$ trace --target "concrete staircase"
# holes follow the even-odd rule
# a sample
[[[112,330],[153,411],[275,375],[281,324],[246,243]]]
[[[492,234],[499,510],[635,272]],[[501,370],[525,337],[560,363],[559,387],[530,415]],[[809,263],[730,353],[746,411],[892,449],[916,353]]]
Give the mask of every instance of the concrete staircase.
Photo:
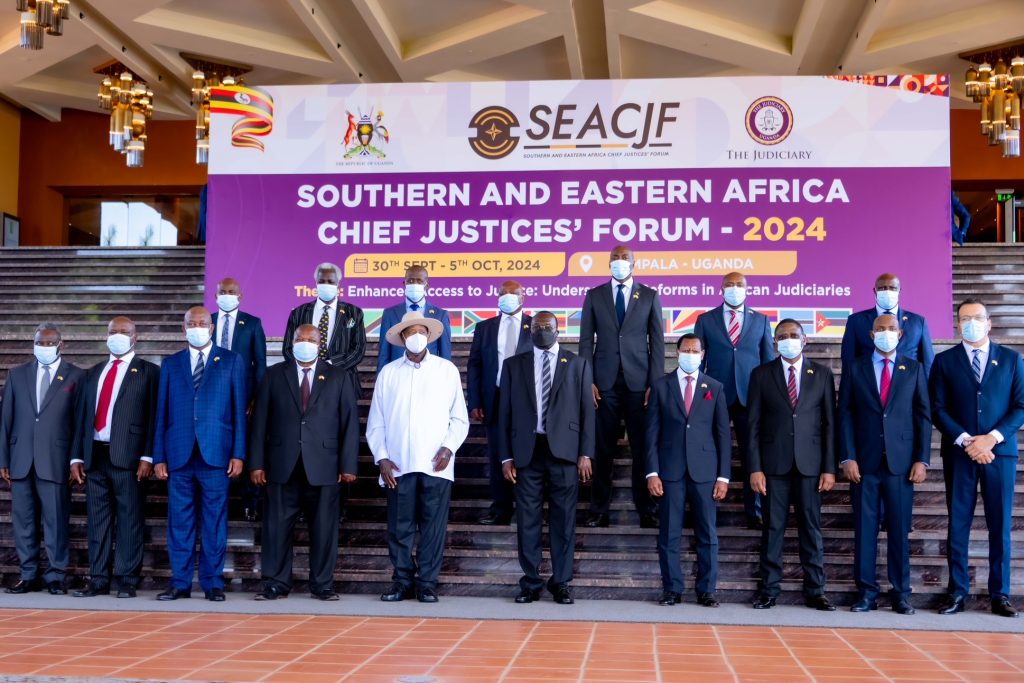
[[[181,318],[186,308],[202,301],[203,249],[187,247],[170,249],[39,248],[0,251],[0,383],[10,367],[29,359],[32,330],[40,320],[52,319],[64,327],[67,359],[85,367],[105,358],[105,325],[113,315],[128,314],[139,324],[139,354],[154,361],[181,348]],[[474,522],[488,505],[484,430],[474,424],[466,444],[459,452],[441,589],[446,594],[513,595],[519,575],[514,527],[484,527]],[[654,530],[640,529],[630,507],[628,445],[623,441],[623,457],[616,461],[612,528],[578,530],[576,594],[584,598],[654,598],[660,587]],[[358,482],[351,487],[347,519],[341,530],[341,551],[336,577],[345,592],[375,592],[389,582],[390,570],[385,543],[384,498],[376,482],[376,469],[364,444]],[[990,303],[995,338],[1024,350],[1024,306],[1015,299],[1024,277],[1024,246],[969,245],[954,252],[954,299],[977,295]],[[914,589],[922,606],[943,590],[946,580],[944,548],[946,518],[937,433],[933,437],[933,465],[926,483],[918,487],[911,545]],[[759,533],[744,528],[737,460],[729,496],[720,506],[720,591],[725,600],[747,601],[756,587]],[[823,523],[830,592],[842,601],[852,593],[852,517],[847,484],[841,483],[824,500]],[[239,498],[232,498],[227,569],[235,589],[251,589],[258,582],[260,525],[244,521]],[[151,481],[147,498],[147,538],[145,570],[146,582],[161,586],[168,575],[166,551],[166,486]],[[72,574],[83,577],[88,570],[84,493],[73,492]],[[10,578],[18,572],[11,533],[9,488],[0,487],[0,572]],[[972,536],[972,574],[981,592],[987,576],[987,543],[980,507]],[[784,599],[799,600],[801,579],[794,528],[788,533]],[[362,417],[364,424],[375,371],[376,345],[371,343],[360,369]],[[840,370],[838,341],[814,341],[807,354]],[[1024,508],[1014,518],[1015,571],[1024,563]],[[307,574],[306,529],[299,525],[295,569],[300,582]],[[465,368],[469,343],[455,342],[455,363]],[[695,561],[689,533],[684,540],[684,562],[691,568]],[[271,339],[268,348],[271,363],[279,361],[280,339]],[[1015,593],[1024,593],[1024,574],[1014,572]],[[585,511],[590,490],[582,488],[580,510]],[[1024,501],[1024,478],[1018,478],[1017,499]],[[884,577],[884,537],[880,546],[880,577]],[[953,340],[939,340],[935,345],[945,349]]]

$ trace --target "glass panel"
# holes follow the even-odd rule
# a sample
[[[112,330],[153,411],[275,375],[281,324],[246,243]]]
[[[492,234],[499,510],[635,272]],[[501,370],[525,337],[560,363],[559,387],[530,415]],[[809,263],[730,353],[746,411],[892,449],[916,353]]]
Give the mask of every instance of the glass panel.
[[[170,246],[195,243],[198,229],[199,195],[152,195],[139,196],[66,197],[69,228],[69,245],[93,245],[123,247],[154,246]]]

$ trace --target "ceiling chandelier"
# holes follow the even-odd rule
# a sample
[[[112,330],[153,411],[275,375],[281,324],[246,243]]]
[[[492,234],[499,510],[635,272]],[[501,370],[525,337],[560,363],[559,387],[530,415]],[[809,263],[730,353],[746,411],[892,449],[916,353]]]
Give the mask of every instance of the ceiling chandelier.
[[[990,146],[1002,146],[1003,157],[1020,158],[1021,108],[1021,99],[1024,95],[1024,42],[997,46],[959,55],[963,59],[972,62],[965,75],[965,94],[980,106],[980,132],[987,137]]]
[[[19,47],[39,51],[43,46],[44,32],[54,36],[63,36],[63,22],[69,18],[70,8],[70,0],[16,0],[15,6],[17,11],[21,14]]]
[[[210,90],[222,85],[227,86],[243,84],[242,76],[252,70],[251,66],[218,62],[208,58],[181,52],[181,57],[193,68],[192,81],[192,106],[196,108],[196,164],[207,165],[209,157],[210,114]]]
[[[103,75],[98,94],[99,108],[110,111],[109,143],[113,149],[125,155],[128,168],[138,168],[143,166],[145,148],[147,139],[146,124],[153,114],[153,93],[145,83],[119,62],[115,61],[97,68],[95,72]]]

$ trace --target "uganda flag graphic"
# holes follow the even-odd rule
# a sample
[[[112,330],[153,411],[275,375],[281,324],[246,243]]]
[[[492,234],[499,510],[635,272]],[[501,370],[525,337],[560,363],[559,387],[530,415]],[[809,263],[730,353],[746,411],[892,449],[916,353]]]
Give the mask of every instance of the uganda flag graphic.
[[[261,89],[242,86],[219,86],[210,89],[210,114],[228,114],[242,117],[232,125],[231,146],[253,148],[264,151],[264,143],[257,138],[266,136],[272,131],[274,107],[273,96]]]

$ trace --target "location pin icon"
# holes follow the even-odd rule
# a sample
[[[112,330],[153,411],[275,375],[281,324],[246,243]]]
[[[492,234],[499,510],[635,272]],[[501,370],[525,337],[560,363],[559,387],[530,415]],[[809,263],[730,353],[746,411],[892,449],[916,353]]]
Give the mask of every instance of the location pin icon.
[[[589,255],[583,255],[580,259],[579,264],[581,268],[585,273],[589,272],[589,271],[593,264],[593,258]]]

